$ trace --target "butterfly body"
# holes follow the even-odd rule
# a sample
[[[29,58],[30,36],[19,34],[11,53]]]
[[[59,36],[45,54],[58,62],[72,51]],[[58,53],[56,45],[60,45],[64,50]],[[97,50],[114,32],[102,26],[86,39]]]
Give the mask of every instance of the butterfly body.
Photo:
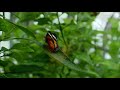
[[[46,38],[46,43],[48,44],[48,48],[51,52],[55,52],[59,50],[58,43],[57,44],[57,39],[54,34],[53,34],[49,31],[46,35],[45,40]]]

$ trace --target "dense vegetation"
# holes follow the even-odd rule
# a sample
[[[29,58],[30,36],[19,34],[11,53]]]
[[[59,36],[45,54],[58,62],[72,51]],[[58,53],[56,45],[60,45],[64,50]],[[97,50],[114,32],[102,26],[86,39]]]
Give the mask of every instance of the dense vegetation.
[[[5,14],[3,11],[3,16],[1,13],[0,24],[0,31],[2,31],[2,35],[0,37],[0,42],[5,41],[10,41],[10,47],[9,49],[3,46],[1,48],[0,53],[2,54],[0,58],[0,77],[3,78],[73,78],[92,77],[96,78],[103,77],[105,78],[110,77],[120,77],[120,65],[119,61],[120,55],[120,48],[119,50],[120,44],[119,40],[120,38],[120,33],[118,27],[119,23],[118,25],[119,20],[117,19],[110,18],[109,23],[110,23],[112,27],[102,31],[92,30],[92,25],[91,25],[95,18],[98,13],[90,12],[65,12],[61,13],[53,12],[54,13],[48,12],[10,12],[10,19],[6,19]],[[54,33],[57,38],[58,44],[60,49],[55,53],[50,52],[47,48],[43,47],[46,45],[45,38],[45,36],[48,31],[50,31]],[[99,34],[103,35],[102,40],[103,38],[103,44],[104,45],[100,46],[96,44],[99,40],[99,39],[94,37]],[[67,14],[67,18],[64,18],[62,22],[60,18],[57,17],[61,17],[63,14]],[[105,52],[106,53],[110,54],[111,58],[106,60],[105,56]],[[36,22],[36,24],[33,23]]]

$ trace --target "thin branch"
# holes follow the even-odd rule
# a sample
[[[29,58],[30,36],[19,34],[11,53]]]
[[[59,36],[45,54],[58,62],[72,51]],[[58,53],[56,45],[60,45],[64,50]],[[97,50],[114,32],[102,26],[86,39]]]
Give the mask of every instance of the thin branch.
[[[60,22],[58,13],[57,11],[57,15],[59,26],[60,32],[61,30],[62,37],[67,49],[68,49],[67,43],[66,42],[64,38],[63,31],[63,29]]]
[[[5,12],[3,12],[3,19],[5,19]]]

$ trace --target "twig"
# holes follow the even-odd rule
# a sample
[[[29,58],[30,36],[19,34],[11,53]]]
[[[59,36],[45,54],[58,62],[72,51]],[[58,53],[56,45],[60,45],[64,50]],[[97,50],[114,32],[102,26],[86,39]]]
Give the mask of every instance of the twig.
[[[62,37],[67,49],[68,49],[67,43],[66,42],[64,38],[63,31],[63,29],[60,22],[58,13],[57,11],[57,15],[59,26],[62,36]]]
[[[3,19],[5,19],[5,12],[3,12]]]

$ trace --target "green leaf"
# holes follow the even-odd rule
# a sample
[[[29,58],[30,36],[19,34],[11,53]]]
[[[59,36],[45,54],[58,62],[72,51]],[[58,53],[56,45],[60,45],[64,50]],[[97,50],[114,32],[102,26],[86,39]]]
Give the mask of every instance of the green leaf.
[[[4,74],[0,73],[0,78],[9,78]]]
[[[34,65],[15,65],[17,66],[12,66],[8,69],[10,69],[10,72],[17,73],[31,73],[40,72],[42,69],[43,71],[42,67]]]
[[[71,61],[68,57],[61,52],[59,51],[56,53],[52,53],[47,50],[43,45],[42,48],[43,50],[44,48],[45,53],[52,58],[58,61],[71,69],[75,70],[76,71],[84,73],[88,75],[91,75],[97,77],[101,77],[96,73],[94,72],[89,70],[87,71],[88,70],[83,70],[78,66],[72,62]],[[41,43],[37,41],[34,42],[39,46],[41,46]]]
[[[14,25],[8,22],[4,19],[0,18],[0,31],[6,32],[7,33],[11,30],[13,30],[14,26]]]
[[[107,69],[115,70],[119,70],[119,64],[116,63],[110,60],[111,61],[104,61],[99,64],[101,65]]]
[[[64,18],[64,23],[67,24],[71,24],[71,23],[73,19],[71,18],[66,18],[65,20]]]
[[[84,61],[88,63],[89,65],[93,66],[93,64],[88,54],[84,53],[80,53],[76,55],[79,59]]]
[[[88,70],[83,70],[78,66],[73,63],[63,54],[59,52],[55,53],[51,53],[47,51],[45,51],[50,57],[60,62],[71,69],[76,70],[74,71],[78,71],[85,74],[94,76],[95,77],[101,77],[96,73],[94,72],[89,70],[87,71]]]
[[[6,66],[11,62],[5,61],[0,60],[0,66],[3,66],[4,67]]]
[[[18,17],[19,17],[20,22],[24,22],[36,19],[38,17],[40,17],[38,16],[42,13],[40,12],[28,12],[30,13],[26,12],[18,12],[14,14]]]
[[[24,52],[20,50],[14,49],[9,50],[12,52],[8,55],[13,58],[14,58],[19,61],[22,61],[25,57],[22,56],[26,56],[25,52]]]
[[[14,25],[23,31],[27,34],[33,37],[34,38],[36,38],[32,32],[26,28],[15,24]]]
[[[20,50],[26,52],[34,52],[34,50],[29,47],[30,46],[22,43],[16,43],[18,44],[14,44],[11,49],[15,49]]]
[[[1,51],[7,51],[8,49],[2,46],[1,49]]]
[[[24,32],[28,35],[32,36],[33,38],[37,38],[35,36],[31,31],[24,27],[19,25],[15,24],[14,23],[7,20],[6,21],[12,24],[16,27],[23,31]]]
[[[49,22],[51,22],[49,18],[41,18],[34,21],[38,21],[39,26],[40,25],[49,24]]]

